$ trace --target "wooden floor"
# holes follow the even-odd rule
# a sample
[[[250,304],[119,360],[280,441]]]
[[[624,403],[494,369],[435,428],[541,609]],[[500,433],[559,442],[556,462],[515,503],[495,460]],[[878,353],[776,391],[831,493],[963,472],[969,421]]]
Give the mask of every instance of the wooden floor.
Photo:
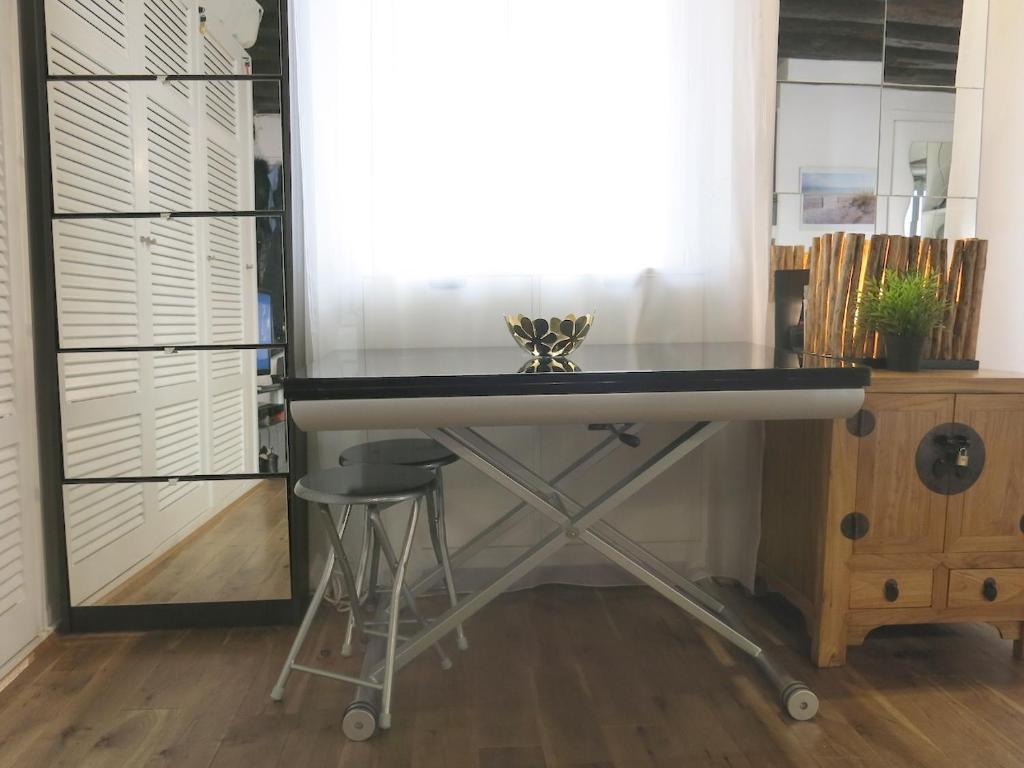
[[[550,766],[639,768],[687,766],[861,768],[916,766],[923,768],[1024,767],[1024,665],[1011,659],[1009,645],[987,627],[926,628],[885,631],[851,653],[848,667],[818,672],[804,662],[799,619],[778,602],[745,600],[744,613],[763,630],[767,644],[777,645],[823,699],[817,720],[798,724],[781,716],[773,693],[748,661],[651,593],[636,588],[605,590],[547,587],[503,596],[467,623],[471,649],[455,656],[455,668],[444,673],[431,653],[423,655],[399,676],[394,728],[369,742],[349,744],[339,732],[339,715],[351,697],[347,685],[295,674],[282,704],[267,697],[294,629],[272,628],[167,632],[66,638],[51,648],[0,695],[0,766],[255,766],[387,768],[539,768]],[[337,656],[343,616],[331,612],[315,631],[306,659],[341,670],[356,663]]]
[[[290,597],[290,582],[286,483],[278,480],[263,480],[247,493],[102,599],[101,604],[133,604],[282,599]]]

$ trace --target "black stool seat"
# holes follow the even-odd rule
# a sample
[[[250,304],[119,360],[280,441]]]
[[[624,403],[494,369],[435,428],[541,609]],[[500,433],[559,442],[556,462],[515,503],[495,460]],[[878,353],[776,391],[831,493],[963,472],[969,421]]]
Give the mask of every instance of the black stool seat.
[[[432,469],[450,464],[458,460],[458,456],[439,443],[429,438],[401,438],[376,441],[360,444],[347,449],[340,454],[339,463],[343,465],[358,464],[385,464],[428,468]]]
[[[295,492],[298,497],[312,502],[326,504],[391,504],[404,501],[423,495],[432,489],[436,481],[435,476],[431,471],[415,467],[366,464],[358,464],[315,471],[303,477],[296,483]]]

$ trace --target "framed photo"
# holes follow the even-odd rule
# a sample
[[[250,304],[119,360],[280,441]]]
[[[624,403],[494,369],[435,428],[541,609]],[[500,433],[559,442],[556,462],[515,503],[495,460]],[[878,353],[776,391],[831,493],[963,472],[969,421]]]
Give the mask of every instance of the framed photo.
[[[801,207],[801,229],[826,229],[840,226],[857,231],[872,232],[876,221],[876,170],[872,168],[800,168]]]

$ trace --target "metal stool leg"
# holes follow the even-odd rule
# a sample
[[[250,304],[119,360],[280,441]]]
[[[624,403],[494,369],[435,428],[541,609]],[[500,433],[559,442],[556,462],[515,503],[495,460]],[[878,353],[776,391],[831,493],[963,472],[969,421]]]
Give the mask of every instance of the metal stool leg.
[[[438,563],[442,566],[445,576],[445,580],[451,606],[456,608],[458,601],[450,558],[446,532],[444,491],[442,470],[439,466],[435,473],[437,485],[435,493],[436,502],[434,506],[434,515],[431,521],[431,535]],[[468,642],[461,623],[455,629],[457,647],[464,651],[468,649]]]
[[[364,621],[361,606],[358,599],[358,588],[349,562],[343,547],[342,539],[351,514],[352,505],[345,505],[343,513],[343,521],[336,530],[328,504],[319,504],[319,509],[322,519],[327,530],[329,540],[335,553],[335,560],[340,568],[346,591],[349,596],[350,611],[357,628],[362,632],[364,627]]]
[[[397,567],[398,561],[379,515],[379,509],[372,505],[369,509],[369,518],[374,527],[380,549],[393,575],[393,580],[397,580]],[[401,582],[400,589],[408,606],[410,613],[418,625],[424,629],[428,626],[419,612],[412,592],[405,584]],[[441,661],[442,669],[450,669],[453,664],[439,643],[433,643]]]
[[[283,700],[284,690],[291,672],[293,664],[304,642],[331,580],[336,557],[334,547],[328,553],[322,576],[290,649],[277,681],[271,692],[271,698],[276,701]],[[351,516],[351,506],[347,506],[344,511],[338,527],[342,536]],[[340,538],[339,531],[334,529],[333,520],[327,512],[330,523],[329,527],[332,533]]]
[[[403,542],[401,555],[395,565],[391,593],[387,643],[384,662],[381,712],[379,724],[383,730],[391,727],[391,708],[400,612],[405,573],[412,546],[421,501],[417,498],[413,503]],[[385,547],[385,555],[390,564],[394,555],[386,538],[378,527],[382,547]],[[376,528],[379,524],[375,508],[370,512]]]
[[[366,579],[369,562],[371,556],[370,551],[375,545],[373,538],[373,528],[368,516],[364,528],[362,548],[356,574],[356,584],[357,594],[355,599],[361,602],[369,597],[368,593],[360,593]],[[352,653],[352,638],[355,625],[355,614],[350,610],[347,623],[346,631],[341,651],[342,656],[349,657]]]

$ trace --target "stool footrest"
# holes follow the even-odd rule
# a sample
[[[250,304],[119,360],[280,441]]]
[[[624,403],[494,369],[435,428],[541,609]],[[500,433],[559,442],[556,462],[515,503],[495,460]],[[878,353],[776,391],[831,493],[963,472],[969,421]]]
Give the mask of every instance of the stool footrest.
[[[384,687],[382,684],[375,681],[342,674],[304,665],[293,663],[291,669],[327,678],[380,690]]]

